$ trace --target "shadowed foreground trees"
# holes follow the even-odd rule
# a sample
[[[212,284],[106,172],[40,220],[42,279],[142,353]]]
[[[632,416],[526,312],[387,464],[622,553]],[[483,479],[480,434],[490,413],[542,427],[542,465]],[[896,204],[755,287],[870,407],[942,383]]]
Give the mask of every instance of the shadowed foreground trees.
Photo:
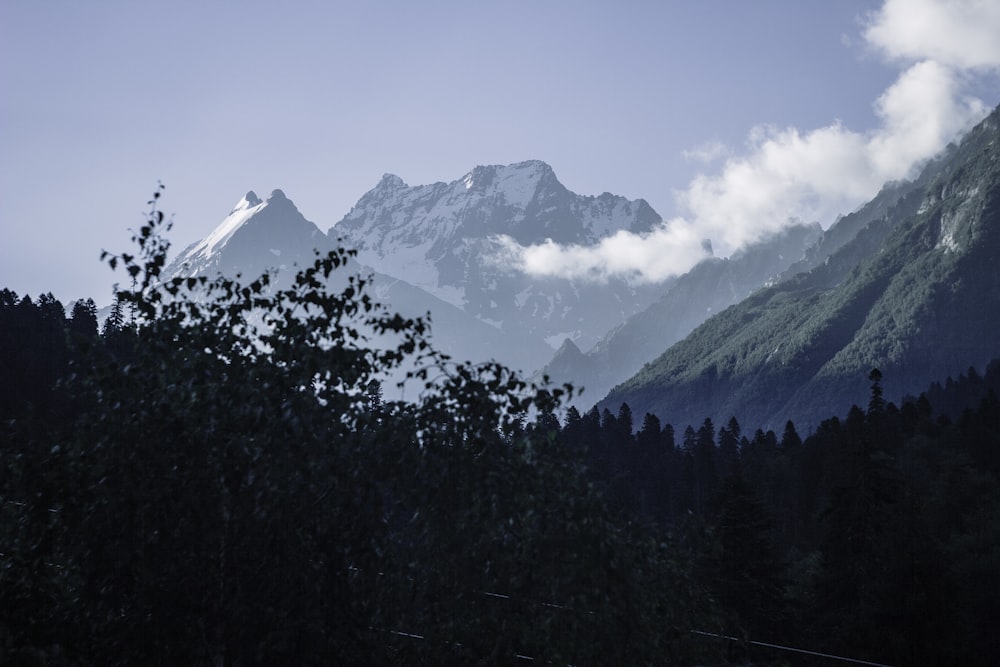
[[[711,439],[711,421],[697,430],[688,426],[679,449],[673,446],[673,428],[648,414],[634,439],[613,431],[619,448],[597,450],[611,466],[591,465],[591,473],[616,508],[644,514],[674,536],[696,564],[697,578],[718,603],[728,635],[891,665],[997,665],[1000,649],[995,620],[1000,613],[1000,431],[1000,362],[991,362],[983,376],[973,370],[935,391],[935,397],[961,417],[937,416],[927,396],[906,400],[900,409],[883,398],[880,373],[873,370],[867,411],[854,405],[843,419],[831,418],[803,440],[789,421],[780,440],[774,432],[758,430],[748,439],[734,418]],[[730,643],[728,659],[736,664],[820,664],[787,652]],[[592,433],[582,423],[564,428],[564,437],[600,444],[606,424],[591,423]],[[663,504],[642,502],[657,493],[671,501]]]
[[[500,365],[469,366],[452,362],[429,347],[427,323],[384,312],[369,297],[365,278],[350,277],[339,291],[324,287],[350,256],[342,250],[320,257],[280,290],[267,275],[250,281],[198,278],[159,281],[167,250],[155,197],[148,222],[134,235],[137,253],[106,256],[110,266],[123,268],[136,289],[118,292],[117,303],[135,313],[135,327],[119,321],[87,339],[86,362],[73,365],[58,388],[74,398],[72,405],[40,407],[10,415],[3,425],[0,663],[9,664],[489,664],[513,662],[519,654],[563,664],[630,664],[695,661],[709,649],[692,643],[688,630],[706,605],[681,559],[649,531],[616,518],[582,473],[581,453],[562,443],[549,419],[524,427],[524,414],[551,414],[563,390],[532,386]],[[410,403],[381,400],[378,383],[407,368],[420,396]],[[91,330],[88,307],[71,318]]]

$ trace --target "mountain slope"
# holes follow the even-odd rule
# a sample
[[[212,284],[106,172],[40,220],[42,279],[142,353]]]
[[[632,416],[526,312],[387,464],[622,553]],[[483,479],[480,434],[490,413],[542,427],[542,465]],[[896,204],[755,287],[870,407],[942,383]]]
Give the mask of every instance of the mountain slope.
[[[780,427],[788,417],[804,427],[867,398],[867,372],[875,366],[882,370],[887,398],[918,392],[932,382],[1000,355],[1000,159],[998,155],[1000,109],[971,131],[960,145],[929,165],[922,176],[877,218],[815,268],[762,291],[715,316],[615,390],[602,402],[606,407],[628,402],[635,414],[651,412],[674,424],[699,423],[707,416],[723,421],[734,415],[747,426]]]
[[[627,379],[710,316],[741,300],[781,273],[821,236],[821,227],[814,225],[795,225],[772,237],[744,249],[727,259],[708,258],[677,279],[656,302],[609,333],[584,355],[576,346],[564,346],[543,371],[559,382],[569,382],[586,390],[576,401],[578,409],[590,405],[604,397],[613,386]]]

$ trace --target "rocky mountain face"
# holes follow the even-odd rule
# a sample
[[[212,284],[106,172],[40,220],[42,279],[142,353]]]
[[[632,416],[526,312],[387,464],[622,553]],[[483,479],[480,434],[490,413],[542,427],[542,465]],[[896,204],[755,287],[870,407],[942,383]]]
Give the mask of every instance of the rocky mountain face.
[[[559,383],[568,382],[585,391],[573,402],[579,409],[585,409],[604,397],[612,387],[626,380],[712,315],[742,300],[775,279],[794,262],[801,260],[806,250],[814,245],[823,233],[821,227],[815,223],[794,225],[771,237],[746,248],[725,259],[712,257],[702,261],[686,274],[677,278],[653,304],[604,336],[590,351],[584,353],[570,341],[566,342],[554,358],[542,371]]]
[[[564,279],[532,277],[521,272],[503,236],[523,246],[547,240],[590,246],[622,229],[642,234],[661,222],[660,216],[643,200],[632,201],[606,193],[596,197],[578,195],[565,188],[545,162],[531,161],[505,166],[480,166],[453,182],[408,187],[400,178],[388,174],[339,222],[327,233],[359,251],[358,261],[382,273],[415,285],[503,332],[546,341],[554,351],[567,338],[587,349],[610,329],[650,304],[662,287],[631,286],[622,279],[603,284]]]
[[[713,317],[610,393],[601,405],[613,409],[626,401],[636,415],[650,412],[673,424],[699,424],[708,416],[720,424],[734,415],[746,427],[781,428],[789,417],[803,430],[855,403],[867,402],[869,370],[881,369],[886,399],[897,400],[904,394],[917,394],[932,382],[971,368],[981,368],[1000,351],[1000,112],[996,111],[970,132],[960,144],[930,164],[914,183],[891,185],[856,216],[838,224],[857,225],[858,232],[835,226],[821,239],[836,249],[829,256],[815,250],[806,268]]]

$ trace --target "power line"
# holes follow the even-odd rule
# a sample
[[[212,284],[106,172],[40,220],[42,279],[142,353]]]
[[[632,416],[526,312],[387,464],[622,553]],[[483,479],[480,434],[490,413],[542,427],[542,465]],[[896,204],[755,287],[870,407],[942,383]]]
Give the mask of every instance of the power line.
[[[890,665],[840,656],[819,652],[752,640],[747,640],[736,637],[723,635],[696,630],[692,630],[691,634],[706,636],[770,648],[836,660],[873,667],[891,667]]]
[[[818,657],[871,667],[892,667],[891,665],[815,651],[736,637],[692,629],[691,634],[727,640],[768,648]],[[478,590],[479,595],[497,600],[520,601],[560,610],[594,615],[594,611],[581,611],[569,606],[536,600],[515,598],[511,595],[483,590]],[[388,630],[390,634],[420,640],[426,640],[425,635],[395,630]],[[535,657],[514,653],[515,658],[526,661],[534,661]],[[349,569],[360,571],[352,565]]]
[[[387,632],[390,634],[415,640],[426,641],[427,637],[423,635],[411,632],[396,630],[380,630],[376,628],[369,628],[370,630]],[[536,658],[528,655],[515,652],[511,656],[516,659],[527,662],[535,662]],[[461,647],[461,644],[455,642],[450,643],[456,647]],[[575,666],[569,665],[566,667],[573,667]],[[507,596],[498,596],[502,598]]]

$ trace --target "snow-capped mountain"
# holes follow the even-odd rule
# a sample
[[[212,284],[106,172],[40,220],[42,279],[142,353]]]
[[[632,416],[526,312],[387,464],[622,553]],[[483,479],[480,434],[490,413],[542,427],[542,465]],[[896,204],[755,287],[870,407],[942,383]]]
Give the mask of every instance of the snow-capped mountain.
[[[524,246],[550,239],[556,242],[589,245],[622,230],[640,233],[649,231],[662,220],[644,200],[630,200],[607,193],[596,197],[576,195],[560,183],[550,166],[538,160],[503,166],[480,166],[455,181],[408,187],[399,177],[387,173],[328,234],[359,250],[358,261],[423,289],[504,332],[529,335],[557,349],[567,337],[586,349],[606,332],[649,304],[661,290],[655,287],[634,287],[619,279],[601,284],[524,275],[513,261],[505,236]]]
[[[264,202],[252,191],[247,193],[209,235],[185,249],[165,270],[164,277],[205,275],[211,278],[220,273],[232,277],[239,273],[250,280],[265,271],[276,271],[275,284],[286,285],[297,269],[312,264],[316,251],[324,252],[333,248],[334,243],[313,223],[307,220],[281,190],[274,190]],[[538,368],[551,354],[551,350],[544,342],[522,335],[505,333],[469,315],[462,310],[405,281],[376,272],[353,261],[343,270],[331,275],[331,289],[343,287],[349,274],[371,275],[374,294],[389,310],[407,317],[420,317],[432,312],[432,337],[438,348],[459,360],[483,361],[497,359],[512,367],[527,370]]]
[[[601,283],[526,275],[520,268],[513,244],[527,245],[550,239],[560,243],[591,245],[621,230],[648,232],[662,220],[647,203],[605,193],[597,197],[576,195],[563,186],[546,163],[532,161],[505,166],[480,166],[455,181],[410,187],[396,176],[386,175],[327,234],[304,217],[280,189],[263,200],[249,191],[209,235],[185,249],[166,269],[165,275],[257,275],[266,270],[276,270],[279,285],[293,275],[292,268],[312,264],[315,249],[324,252],[339,244],[359,251],[351,271],[374,275],[375,294],[389,309],[409,317],[431,313],[433,339],[438,348],[460,360],[484,361],[491,358],[528,373],[541,367],[568,338],[585,351],[609,331],[656,300],[665,286],[632,286],[620,279]]]
[[[282,270],[295,266],[305,266],[312,262],[315,250],[325,251],[331,247],[329,239],[318,226],[307,220],[281,190],[274,190],[263,202],[252,190],[239,200],[229,214],[208,236],[186,248],[165,270],[166,277],[181,274],[188,276],[205,275],[212,277],[217,274],[234,275],[238,273],[248,276],[257,275],[268,269]]]

